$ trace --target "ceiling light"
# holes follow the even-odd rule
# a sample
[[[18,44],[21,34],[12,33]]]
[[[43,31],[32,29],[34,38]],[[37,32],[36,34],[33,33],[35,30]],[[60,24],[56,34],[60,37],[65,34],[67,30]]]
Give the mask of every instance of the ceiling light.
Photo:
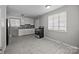
[[[45,5],[45,8],[49,9],[51,6],[52,5]]]

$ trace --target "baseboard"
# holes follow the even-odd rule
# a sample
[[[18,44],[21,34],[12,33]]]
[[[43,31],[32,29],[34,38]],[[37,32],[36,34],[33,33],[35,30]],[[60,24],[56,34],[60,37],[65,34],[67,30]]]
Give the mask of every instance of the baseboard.
[[[0,54],[4,54],[4,52],[6,48],[6,45],[3,49],[1,46],[0,50]]]
[[[0,54],[3,54],[4,53],[3,49],[0,49]]]
[[[4,48],[2,53],[4,54],[4,50],[5,52],[6,47]]]
[[[60,43],[64,45],[75,49],[79,49],[78,47],[74,46],[71,45],[61,41],[53,39],[47,36],[45,38],[49,39],[47,40],[55,41],[56,43]]]

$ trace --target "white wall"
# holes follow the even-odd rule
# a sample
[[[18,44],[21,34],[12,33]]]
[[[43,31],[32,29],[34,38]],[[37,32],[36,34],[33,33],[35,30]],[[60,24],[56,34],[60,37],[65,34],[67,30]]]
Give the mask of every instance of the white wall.
[[[38,28],[39,26],[39,18],[36,18],[35,21],[35,28]]]
[[[71,5],[73,6],[68,5],[70,6],[65,6],[56,10],[52,11],[41,16],[40,16],[39,20],[40,18],[40,25],[44,26],[45,31],[45,35],[50,37],[56,40],[58,40],[69,44],[75,46],[79,47],[79,6],[75,5],[76,6]],[[51,30],[53,31],[48,30],[48,16],[54,14],[62,12],[63,11],[67,11],[67,32],[61,32],[55,31]]]
[[[6,47],[6,6],[4,5],[0,5],[1,13],[0,12],[1,18],[0,16],[0,21],[1,33],[1,44],[2,42],[1,49],[3,49],[3,51]]]

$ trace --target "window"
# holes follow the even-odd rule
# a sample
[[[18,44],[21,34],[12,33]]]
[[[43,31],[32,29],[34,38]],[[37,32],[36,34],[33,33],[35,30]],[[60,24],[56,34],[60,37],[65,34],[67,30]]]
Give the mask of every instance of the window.
[[[67,13],[65,11],[57,14],[56,14],[48,16],[48,30],[57,30],[62,31],[66,31],[66,23]]]
[[[10,19],[10,23],[12,27],[19,27],[20,25],[20,20],[18,19]]]

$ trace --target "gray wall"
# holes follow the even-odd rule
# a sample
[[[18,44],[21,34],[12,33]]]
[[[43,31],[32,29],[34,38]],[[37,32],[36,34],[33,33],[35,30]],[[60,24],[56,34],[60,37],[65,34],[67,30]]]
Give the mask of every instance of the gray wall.
[[[56,40],[58,40],[66,43],[71,45],[79,47],[79,6],[75,6],[71,5],[73,6],[65,6],[58,9],[45,14],[41,16],[40,15],[39,21],[41,26],[42,24],[45,28],[45,35],[50,37]],[[48,17],[49,15],[61,12],[63,11],[67,11],[67,32],[63,32],[53,31],[54,30],[50,31],[47,29],[48,27],[47,28],[48,24]]]
[[[36,18],[35,21],[35,28],[39,28],[39,18]]]
[[[1,13],[0,23],[2,24],[1,27],[1,35],[2,45],[1,49],[2,47],[3,51],[6,47],[6,6],[4,5],[0,5]]]

